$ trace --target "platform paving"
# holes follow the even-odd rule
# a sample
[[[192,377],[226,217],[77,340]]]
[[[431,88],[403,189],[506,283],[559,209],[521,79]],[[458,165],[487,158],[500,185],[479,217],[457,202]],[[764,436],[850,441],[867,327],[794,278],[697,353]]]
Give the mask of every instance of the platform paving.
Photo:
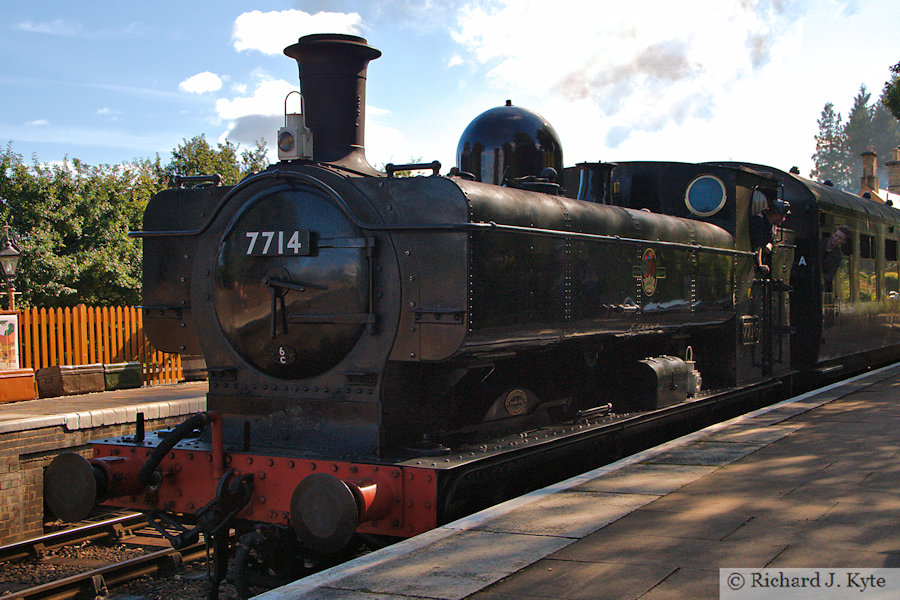
[[[451,600],[628,599],[654,600],[719,598],[719,568],[855,567],[900,568],[900,370],[899,363],[708,428],[583,475],[508,502],[257,597],[261,600],[310,599],[334,600],[433,599]]]
[[[147,421],[191,414],[205,410],[208,385],[206,381],[202,381],[64,396],[0,404],[0,434],[57,426],[63,426],[70,431],[135,422],[137,412],[143,412]]]

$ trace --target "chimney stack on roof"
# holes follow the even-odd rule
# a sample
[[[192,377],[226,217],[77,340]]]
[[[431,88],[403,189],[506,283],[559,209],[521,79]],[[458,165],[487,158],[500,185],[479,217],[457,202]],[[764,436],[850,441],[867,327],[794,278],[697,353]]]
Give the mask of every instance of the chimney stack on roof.
[[[860,182],[861,188],[868,188],[872,190],[879,190],[879,185],[877,175],[877,155],[874,151],[873,147],[869,146],[866,151],[861,154],[863,161],[863,175]]]
[[[886,162],[885,165],[888,171],[888,191],[894,193],[900,193],[900,147],[893,149],[891,160]]]

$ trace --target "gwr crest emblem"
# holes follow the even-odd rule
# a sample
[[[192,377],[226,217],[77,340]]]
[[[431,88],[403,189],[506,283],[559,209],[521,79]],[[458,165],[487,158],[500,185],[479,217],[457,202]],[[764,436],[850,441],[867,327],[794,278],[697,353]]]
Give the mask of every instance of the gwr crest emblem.
[[[657,258],[654,249],[648,248],[643,253],[640,271],[640,276],[643,293],[648,296],[653,295],[657,288],[658,280],[666,277],[665,268],[657,265]]]

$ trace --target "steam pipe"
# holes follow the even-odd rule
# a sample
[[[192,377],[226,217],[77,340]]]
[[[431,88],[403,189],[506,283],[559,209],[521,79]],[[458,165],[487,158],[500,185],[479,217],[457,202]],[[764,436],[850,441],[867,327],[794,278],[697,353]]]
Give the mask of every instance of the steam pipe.
[[[201,429],[210,423],[221,420],[220,414],[212,410],[194,415],[174,428],[153,450],[147,460],[142,466],[138,474],[138,479],[142,486],[149,486],[153,481],[153,475],[159,465],[168,452],[179,442],[191,434],[194,430]],[[213,454],[214,462],[222,458],[222,439],[220,434],[218,441],[218,455],[216,451],[216,435],[213,435]],[[221,468],[222,463],[214,464],[214,473],[218,472]]]

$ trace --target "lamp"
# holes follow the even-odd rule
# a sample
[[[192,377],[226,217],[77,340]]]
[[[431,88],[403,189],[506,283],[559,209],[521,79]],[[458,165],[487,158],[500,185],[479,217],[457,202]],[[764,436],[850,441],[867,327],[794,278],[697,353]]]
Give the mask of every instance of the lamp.
[[[9,302],[9,311],[15,311],[14,298],[14,283],[21,254],[17,246],[13,240],[15,236],[10,234],[10,225],[4,225],[4,246],[0,251],[0,274],[6,283],[7,287]]]

